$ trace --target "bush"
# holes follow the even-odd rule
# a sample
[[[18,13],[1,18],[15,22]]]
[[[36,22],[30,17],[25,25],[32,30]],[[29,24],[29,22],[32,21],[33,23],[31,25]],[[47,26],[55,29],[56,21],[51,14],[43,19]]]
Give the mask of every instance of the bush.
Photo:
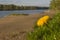
[[[28,33],[27,39],[30,40],[60,40],[60,13],[56,13],[56,15],[50,20],[49,21],[46,25],[45,23],[42,27],[38,27],[36,26],[38,25],[34,26],[38,28],[35,28],[33,32]]]
[[[60,10],[60,0],[51,0],[50,7],[50,9],[59,10]]]

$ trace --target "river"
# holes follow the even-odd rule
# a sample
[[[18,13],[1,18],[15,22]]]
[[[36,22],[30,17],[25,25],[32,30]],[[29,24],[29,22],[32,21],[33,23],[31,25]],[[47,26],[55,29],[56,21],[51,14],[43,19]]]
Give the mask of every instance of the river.
[[[32,14],[44,12],[46,10],[16,10],[12,11],[0,11],[0,17],[2,17],[12,14],[16,13],[14,14],[23,14],[21,13],[28,14]]]

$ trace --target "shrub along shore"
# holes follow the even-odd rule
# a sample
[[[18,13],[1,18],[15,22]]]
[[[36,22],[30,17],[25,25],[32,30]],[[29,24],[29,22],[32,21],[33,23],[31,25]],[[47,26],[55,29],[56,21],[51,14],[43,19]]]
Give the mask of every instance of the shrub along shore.
[[[47,20],[47,24],[45,24],[41,27],[42,26],[36,26],[38,25],[34,26],[37,28],[34,28],[34,31],[29,33],[28,34],[28,40],[60,40],[60,12],[58,13],[57,13],[53,16],[55,17],[51,17],[53,18],[48,21]],[[42,21],[43,21],[43,20],[42,19]]]

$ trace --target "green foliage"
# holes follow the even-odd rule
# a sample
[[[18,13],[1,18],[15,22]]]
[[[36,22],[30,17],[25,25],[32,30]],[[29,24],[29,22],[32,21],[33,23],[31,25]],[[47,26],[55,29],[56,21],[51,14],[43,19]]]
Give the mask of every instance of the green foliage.
[[[7,5],[0,4],[0,10],[31,10],[42,9],[48,9],[50,7],[43,7],[31,6],[17,6],[13,4]]]
[[[52,0],[50,6],[50,8],[56,10],[54,9],[60,10],[60,0]]]
[[[16,16],[20,16],[21,15],[28,16],[30,14],[22,14],[24,13],[20,14],[16,14],[14,13],[9,15]]]
[[[52,0],[50,4],[50,8],[53,9],[55,9],[56,5],[55,4],[55,0]]]
[[[27,39],[30,40],[60,40],[60,13],[57,13],[48,23],[41,27],[39,27],[33,30],[35,31],[28,33]],[[37,26],[36,25],[36,27],[37,27]]]

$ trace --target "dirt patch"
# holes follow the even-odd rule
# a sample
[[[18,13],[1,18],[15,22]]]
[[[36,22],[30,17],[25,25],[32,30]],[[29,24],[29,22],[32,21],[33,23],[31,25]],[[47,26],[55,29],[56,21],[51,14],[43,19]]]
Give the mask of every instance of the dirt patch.
[[[49,15],[50,16],[54,13],[49,14],[49,12],[44,12],[46,13],[33,14],[31,14],[27,16],[10,16],[0,19],[0,40],[26,40],[26,38],[27,32],[28,32],[32,31],[35,24],[36,20],[44,15]]]

